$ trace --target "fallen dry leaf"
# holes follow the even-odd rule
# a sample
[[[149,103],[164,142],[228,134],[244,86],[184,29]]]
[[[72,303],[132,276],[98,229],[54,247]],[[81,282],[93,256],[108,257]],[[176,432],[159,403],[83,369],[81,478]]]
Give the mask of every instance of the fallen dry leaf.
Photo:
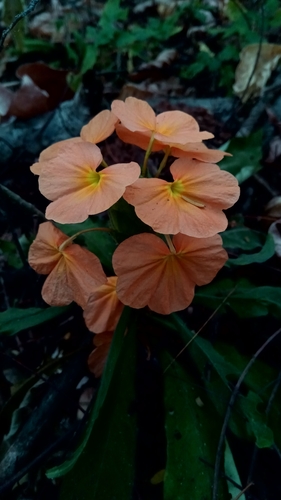
[[[263,43],[265,44],[252,44],[244,47],[240,54],[240,61],[236,69],[235,76],[235,83],[233,86],[233,92],[242,99],[242,102],[246,102],[250,97],[254,97],[260,95],[270,77],[272,72],[276,67],[281,56],[281,45]]]
[[[135,82],[143,80],[148,78],[153,79],[158,79],[163,77],[163,70],[167,69],[168,66],[176,59],[177,55],[177,51],[174,49],[166,49],[161,51],[155,59],[147,63],[141,64],[137,70],[129,75],[130,79]]]
[[[273,197],[267,205],[266,204],[265,210],[268,216],[273,217],[277,217],[277,218],[281,217],[281,196],[275,196],[277,197]]]
[[[268,233],[272,235],[274,241],[275,247],[275,252],[278,257],[281,257],[281,219],[280,219],[271,224],[271,225],[269,228]],[[281,209],[281,204],[280,207]]]
[[[42,113],[48,111],[48,100],[49,96],[47,92],[39,88],[28,75],[24,75],[21,81],[21,86],[14,94],[9,108],[8,115],[11,116],[15,116],[19,118],[27,119]]]

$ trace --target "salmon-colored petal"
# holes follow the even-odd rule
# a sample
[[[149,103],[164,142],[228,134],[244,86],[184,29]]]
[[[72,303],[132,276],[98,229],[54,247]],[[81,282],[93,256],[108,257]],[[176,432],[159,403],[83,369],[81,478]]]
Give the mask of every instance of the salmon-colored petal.
[[[204,283],[211,281],[226,261],[227,255],[219,243],[218,237],[203,239],[201,248],[200,243],[202,239],[197,239],[195,246],[197,245],[198,263],[196,259],[196,252],[193,246],[193,239],[184,235],[177,235],[174,240],[176,253],[172,253],[164,241],[154,235],[144,233],[130,237],[119,245],[113,256],[113,267],[118,277],[117,286],[117,295],[123,303],[137,309],[147,306],[152,310],[161,314],[166,314],[186,308],[193,300],[195,283],[202,284],[204,270],[206,270],[206,275]],[[191,259],[188,253],[191,248]],[[208,262],[208,255],[212,256]],[[194,261],[197,267],[194,269]]]
[[[155,114],[153,110],[148,103],[139,99],[132,97],[128,97],[124,102],[120,100],[113,100],[111,107],[112,111],[126,128],[132,131],[145,132],[149,130],[154,132],[156,124],[156,119]]]
[[[94,289],[106,283],[106,277],[99,259],[92,253],[88,250],[76,244],[70,244],[62,253],[66,264],[67,282],[69,287],[72,291],[73,295],[73,300],[79,304],[83,308],[85,308],[89,297]]]
[[[50,160],[54,158],[68,148],[70,144],[75,144],[80,142],[83,140],[79,137],[74,137],[76,138],[65,139],[67,140],[60,141],[50,146],[41,152],[38,162],[34,163],[30,168],[31,172],[36,175],[40,175],[42,170],[43,162],[47,162],[45,164]]]
[[[126,143],[133,144],[145,150],[146,150],[149,144],[151,133],[149,132],[139,133],[141,132],[133,132],[129,130],[120,123],[116,125],[116,132],[118,136],[122,141]],[[163,144],[156,145],[156,140],[153,145],[153,151],[157,150],[161,150],[163,148]]]
[[[222,210],[231,206],[238,199],[239,191],[237,180],[230,174],[219,169],[216,165],[197,162],[196,160],[178,159],[171,165],[171,172],[175,180],[169,183],[161,179],[139,179],[132,185],[127,188],[123,196],[126,201],[134,206],[137,216],[144,222],[152,227],[154,231],[164,234],[175,234],[180,233],[199,238],[209,237],[226,229],[227,225],[227,220]]]
[[[200,132],[198,123],[193,117],[181,111],[168,111],[158,115],[156,118],[156,131],[154,136],[156,140],[162,141],[168,139],[170,143],[179,144],[183,144],[195,142],[199,142],[203,140],[213,138],[213,134],[206,132]]]
[[[88,216],[100,213],[108,209],[120,199],[124,193],[127,185],[132,183],[140,176],[140,168],[137,163],[133,162],[127,164],[117,164],[106,168],[100,172],[100,180],[98,184],[89,184],[89,182],[82,184],[82,174],[77,183],[77,188],[74,182],[73,187],[70,193],[57,199],[47,207],[46,213],[46,217],[61,223],[70,223],[83,222]]]
[[[64,259],[60,258],[59,262],[46,279],[41,292],[43,300],[48,304],[52,306],[62,306],[69,305],[73,300],[73,293],[71,289],[68,284],[66,268],[66,264]]]
[[[42,291],[43,299],[50,305],[59,306],[68,304],[74,300],[84,308],[92,291],[106,282],[106,278],[100,262],[98,258],[88,250],[70,242],[63,250],[60,250],[61,245],[69,238],[49,222],[40,225],[37,236],[35,240],[30,247],[28,259],[31,267],[41,274],[49,274],[44,284]]]
[[[95,145],[87,142],[82,141],[79,143],[70,145],[67,150],[60,154],[54,159],[50,160],[47,164],[43,163],[40,177],[39,178],[39,190],[45,197],[51,200],[55,200],[62,196],[69,194],[90,184],[86,176],[95,171],[102,161],[102,156],[99,148]]]
[[[240,192],[237,180],[233,175],[220,169],[217,165],[205,163],[190,159],[184,158],[179,158],[171,165],[170,170],[174,180],[181,180],[187,191],[187,195],[204,203],[212,203],[213,206],[223,209],[229,208],[231,206],[238,200]]]
[[[118,119],[115,115],[108,110],[104,110],[98,114],[86,125],[82,127],[80,134],[81,138],[85,141],[87,141],[95,144],[100,142],[104,140],[110,136],[114,132],[116,123]]]
[[[114,332],[103,332],[102,334],[96,335],[94,339],[94,343],[97,347],[93,350],[88,359],[89,370],[94,373],[97,378],[101,376],[103,372],[107,359]]]
[[[203,143],[188,143],[184,145],[172,146],[171,151],[171,155],[178,158],[186,158],[195,159],[203,162],[212,163],[216,163],[222,160],[226,156],[232,156],[228,153],[220,150],[210,149]]]
[[[36,238],[30,247],[28,257],[28,262],[33,269],[40,274],[49,274],[61,258],[61,254],[58,249],[61,244],[68,239],[68,236],[63,233],[50,222],[45,222],[40,224]]]
[[[87,328],[94,333],[100,333],[106,331],[114,331],[121,315],[124,306],[117,297],[116,288],[117,277],[109,277],[106,284],[105,284],[93,291],[88,301],[84,311],[84,317]]]

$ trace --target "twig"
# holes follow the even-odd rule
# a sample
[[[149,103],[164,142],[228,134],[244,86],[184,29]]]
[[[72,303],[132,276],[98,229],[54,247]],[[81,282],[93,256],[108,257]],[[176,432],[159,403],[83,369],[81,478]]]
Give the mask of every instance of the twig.
[[[239,378],[235,386],[228,404],[219,440],[216,458],[214,476],[214,480],[212,500],[217,500],[221,460],[223,452],[223,447],[228,424],[235,401],[239,393],[240,387],[246,376],[259,355],[272,340],[281,332],[281,327],[275,333],[270,336],[262,346],[258,349],[249,362],[246,366]]]
[[[12,22],[8,27],[8,28],[3,31],[2,34],[0,41],[0,52],[2,51],[4,44],[4,42],[7,36],[13,29],[17,23],[35,9],[36,5],[38,4],[40,0],[31,0],[29,6],[20,13],[15,16],[13,21]]]
[[[28,212],[33,215],[35,215],[40,219],[41,219],[45,220],[45,216],[43,212],[42,212],[38,209],[32,204],[28,202],[23,199],[18,195],[4,186],[0,184],[0,197],[1,201],[3,200],[16,204],[22,209],[26,212]]]
[[[232,500],[238,500],[250,487],[254,485],[254,483],[250,482],[252,483],[247,484],[247,486]]]

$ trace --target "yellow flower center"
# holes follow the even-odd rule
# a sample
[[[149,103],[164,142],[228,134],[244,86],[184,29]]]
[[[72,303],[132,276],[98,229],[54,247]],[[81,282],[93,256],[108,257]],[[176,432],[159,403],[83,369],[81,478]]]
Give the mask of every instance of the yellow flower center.
[[[100,183],[101,177],[102,177],[100,173],[92,170],[88,173],[87,178],[88,182],[95,187]]]
[[[204,204],[196,200],[191,197],[186,195],[184,186],[182,182],[178,180],[175,181],[169,184],[169,188],[170,194],[174,196],[175,197],[179,197],[185,201],[195,206],[200,208],[204,208],[205,206]]]

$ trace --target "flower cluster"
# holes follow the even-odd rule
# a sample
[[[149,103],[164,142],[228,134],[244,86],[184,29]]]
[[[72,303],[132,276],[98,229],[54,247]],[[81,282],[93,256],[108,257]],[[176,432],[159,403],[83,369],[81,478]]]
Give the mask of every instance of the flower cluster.
[[[200,132],[198,124],[192,116],[180,111],[167,111],[156,116],[152,108],[144,101],[129,96],[125,102],[116,99],[112,104],[112,111],[103,111],[82,128],[80,136],[56,143],[42,152],[37,163],[31,166],[32,173],[39,175],[39,189],[44,196],[51,201],[46,210],[46,218],[61,224],[83,222],[90,216],[113,210],[115,205],[121,198],[135,209],[135,217],[151,228],[146,232],[138,233],[128,237],[119,233],[116,239],[119,243],[112,256],[112,266],[116,276],[107,276],[97,256],[87,249],[72,242],[79,233],[69,238],[51,222],[41,224],[36,238],[30,248],[29,263],[39,273],[48,275],[42,290],[43,299],[50,305],[65,305],[75,300],[84,310],[84,317],[88,328],[99,336],[95,338],[96,350],[91,354],[90,365],[96,375],[100,375],[114,330],[125,305],[138,309],[148,306],[151,310],[161,314],[166,314],[186,308],[193,300],[195,286],[209,283],[228,259],[218,233],[227,229],[227,219],[223,211],[233,205],[239,197],[239,189],[236,179],[229,173],[221,170],[216,164],[226,153],[208,148],[201,141],[214,137],[209,132]],[[110,136],[115,131],[122,141],[139,146],[146,151],[142,167],[135,162],[107,165],[97,144]],[[149,155],[155,151],[163,151],[163,158],[154,177],[148,169]],[[112,233],[115,237],[119,229],[111,225]],[[175,158],[168,168],[167,163],[170,157]]]

